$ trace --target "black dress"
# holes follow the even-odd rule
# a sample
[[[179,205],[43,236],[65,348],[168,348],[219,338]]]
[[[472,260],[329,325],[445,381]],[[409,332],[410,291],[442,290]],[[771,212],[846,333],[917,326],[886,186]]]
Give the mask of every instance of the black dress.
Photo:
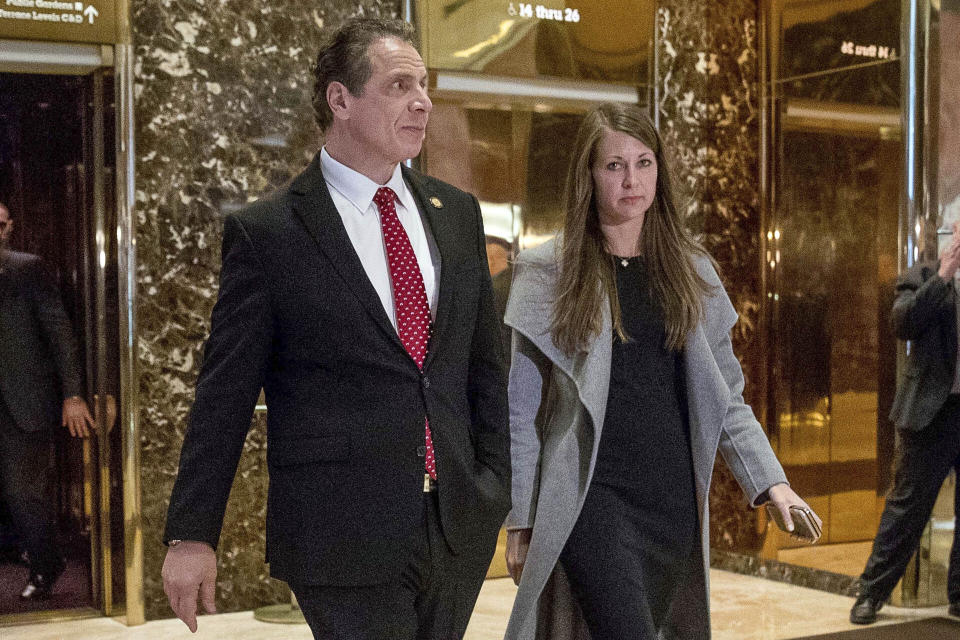
[[[594,474],[582,510],[560,558],[593,640],[655,639],[681,581],[701,559],[695,488],[686,405],[682,354],[664,348],[665,330],[662,310],[651,295],[647,272],[640,258],[632,258],[625,267],[617,260],[617,288],[627,342],[614,338],[609,395]]]

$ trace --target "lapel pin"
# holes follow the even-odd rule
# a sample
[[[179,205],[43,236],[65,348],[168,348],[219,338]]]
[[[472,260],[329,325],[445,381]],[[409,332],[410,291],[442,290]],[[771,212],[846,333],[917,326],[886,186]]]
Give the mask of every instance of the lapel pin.
[[[429,198],[430,203],[436,208],[439,208],[437,209],[443,208],[443,203],[438,197],[434,196]]]

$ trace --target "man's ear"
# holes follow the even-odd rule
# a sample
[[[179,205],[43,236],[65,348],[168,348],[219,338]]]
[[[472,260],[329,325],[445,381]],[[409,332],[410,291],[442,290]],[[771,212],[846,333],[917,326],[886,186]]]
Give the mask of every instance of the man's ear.
[[[333,81],[327,86],[326,95],[326,99],[335,119],[347,119],[352,96],[345,85],[337,81]]]

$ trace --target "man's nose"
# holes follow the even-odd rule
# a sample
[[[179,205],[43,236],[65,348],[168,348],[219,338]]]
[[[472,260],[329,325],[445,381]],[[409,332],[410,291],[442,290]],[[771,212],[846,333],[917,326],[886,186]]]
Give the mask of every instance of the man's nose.
[[[422,87],[418,90],[418,94],[415,98],[412,104],[413,110],[421,110],[427,113],[430,113],[432,109],[432,102],[429,97],[426,87]]]

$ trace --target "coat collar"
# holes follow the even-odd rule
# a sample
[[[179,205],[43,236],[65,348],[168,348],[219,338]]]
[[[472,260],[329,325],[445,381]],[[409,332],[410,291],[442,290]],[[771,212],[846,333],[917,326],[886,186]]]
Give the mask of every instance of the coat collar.
[[[402,172],[402,165],[398,164],[395,168],[389,180],[385,184],[380,185],[361,173],[343,164],[332,157],[324,146],[319,153],[321,170],[328,188],[337,191],[355,206],[360,216],[370,215],[374,209],[373,204],[374,197],[381,186],[387,187],[392,189],[403,206],[410,211],[416,210],[417,204],[408,188]]]
[[[684,350],[684,365],[686,377],[686,388],[691,447],[693,451],[711,452],[709,459],[695,457],[694,471],[698,497],[705,497],[711,481],[715,455],[730,397],[730,390],[719,368],[701,322],[688,337]]]
[[[407,353],[385,311],[377,293],[366,274],[330,195],[321,167],[320,153],[317,153],[306,170],[294,179],[290,186],[290,194],[293,211],[303,222],[309,234],[342,278],[349,286],[377,326],[397,348]],[[428,367],[437,349],[433,346],[439,343],[450,312],[452,280],[448,269],[444,268],[449,251],[450,242],[455,241],[454,230],[448,229],[436,207],[429,204],[436,196],[429,181],[424,176],[405,167],[400,167],[404,180],[410,187],[422,216],[426,220],[439,252],[441,261],[440,286],[435,324],[424,368]]]
[[[504,322],[529,340],[557,367],[575,383],[580,400],[589,413],[595,429],[595,444],[598,440],[606,409],[612,353],[612,324],[608,305],[604,305],[600,332],[586,349],[572,355],[565,353],[554,343],[550,329],[553,314],[557,268],[556,263],[556,240],[553,239],[520,255],[514,267],[514,277],[504,318]]]

